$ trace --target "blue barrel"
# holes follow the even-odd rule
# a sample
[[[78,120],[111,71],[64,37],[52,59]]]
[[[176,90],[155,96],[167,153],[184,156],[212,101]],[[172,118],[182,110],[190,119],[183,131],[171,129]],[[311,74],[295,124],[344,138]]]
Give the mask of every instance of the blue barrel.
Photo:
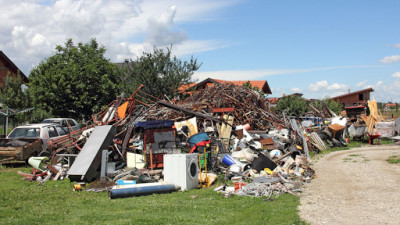
[[[222,162],[228,166],[230,166],[237,163],[236,160],[235,160],[229,155],[225,155],[225,156],[222,161]]]

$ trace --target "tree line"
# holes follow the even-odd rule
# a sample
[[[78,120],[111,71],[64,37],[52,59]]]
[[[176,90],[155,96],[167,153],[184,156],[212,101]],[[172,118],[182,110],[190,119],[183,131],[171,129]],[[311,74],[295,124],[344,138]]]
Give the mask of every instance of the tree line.
[[[193,57],[188,61],[181,61],[171,54],[171,47],[165,50],[154,47],[153,52],[149,53],[145,52],[135,60],[130,60],[126,66],[120,68],[105,57],[106,48],[98,44],[95,38],[86,43],[74,44],[71,38],[62,45],[57,45],[54,54],[48,58],[42,60],[39,64],[31,70],[28,77],[29,83],[24,84],[20,75],[7,77],[5,86],[1,91],[1,96],[3,108],[8,107],[17,111],[33,107],[33,110],[28,113],[18,114],[12,118],[17,122],[39,122],[45,118],[54,117],[66,117],[81,120],[89,119],[91,115],[98,112],[123,92],[129,95],[142,84],[144,84],[143,91],[158,98],[173,97],[177,94],[178,86],[196,81],[192,77],[193,73],[200,68],[201,64]]]

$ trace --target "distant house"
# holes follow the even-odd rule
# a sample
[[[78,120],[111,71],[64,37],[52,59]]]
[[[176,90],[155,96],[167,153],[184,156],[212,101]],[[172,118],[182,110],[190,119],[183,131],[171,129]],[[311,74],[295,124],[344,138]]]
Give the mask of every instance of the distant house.
[[[128,71],[132,70],[132,63],[129,59],[125,59],[124,62],[116,63],[113,64],[116,65],[117,68],[125,72],[130,72]]]
[[[27,77],[26,76],[10,59],[5,55],[3,51],[0,51],[0,83],[2,87],[5,87],[5,84],[6,78],[8,75],[15,76],[19,73],[21,76],[23,80],[23,82],[27,83],[29,82]]]
[[[397,103],[387,103],[386,105],[385,103],[384,110],[386,111],[387,110],[396,109]]]
[[[267,98],[267,102],[269,103],[269,107],[273,108],[276,107],[279,100],[286,97],[295,96],[301,98],[302,98],[307,101],[312,101],[307,99],[306,99],[302,97],[304,95],[301,93],[295,93],[291,94],[288,95],[284,94],[282,95],[284,96],[277,98],[278,97],[273,97]]]
[[[372,88],[369,88],[361,90],[354,92],[350,92],[346,94],[331,98],[334,100],[340,103],[345,107],[363,105],[367,105],[368,100],[370,100],[370,93],[374,91]]]
[[[194,94],[192,93],[215,85],[215,84],[219,84],[226,83],[241,86],[249,81],[252,87],[256,87],[265,94],[272,94],[271,90],[266,80],[260,80],[240,81],[229,81],[216,79],[208,78],[204,80],[198,83],[194,83],[186,85],[182,85],[179,89],[180,94],[181,93],[185,93]]]

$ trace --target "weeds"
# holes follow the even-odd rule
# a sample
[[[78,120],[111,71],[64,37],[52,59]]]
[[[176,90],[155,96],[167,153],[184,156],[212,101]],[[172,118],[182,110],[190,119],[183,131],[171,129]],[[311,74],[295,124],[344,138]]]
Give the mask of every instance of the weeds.
[[[391,156],[386,160],[388,163],[395,164],[400,164],[400,156],[398,155],[395,155]]]

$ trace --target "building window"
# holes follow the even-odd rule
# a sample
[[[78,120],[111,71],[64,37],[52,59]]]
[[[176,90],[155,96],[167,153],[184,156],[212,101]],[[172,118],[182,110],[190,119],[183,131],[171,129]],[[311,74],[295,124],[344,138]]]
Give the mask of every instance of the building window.
[[[363,100],[363,94],[359,94],[359,100]]]

